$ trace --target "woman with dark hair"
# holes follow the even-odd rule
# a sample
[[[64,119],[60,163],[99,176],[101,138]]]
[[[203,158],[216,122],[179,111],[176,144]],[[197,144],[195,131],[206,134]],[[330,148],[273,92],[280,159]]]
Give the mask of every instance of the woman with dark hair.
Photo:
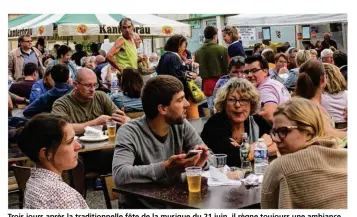
[[[42,54],[43,55],[45,51],[44,49],[45,47],[45,43],[44,38],[40,37],[39,37],[35,45],[35,46]]]
[[[264,47],[262,43],[256,43],[254,46],[253,51],[253,55],[261,55],[261,54],[264,49]]]
[[[239,56],[246,57],[244,49],[240,41],[239,40],[239,34],[237,28],[232,26],[226,26],[222,31],[222,35],[225,42],[228,46],[228,54],[230,58],[231,58],[235,56]]]
[[[156,70],[158,75],[170,75],[175,77],[179,79],[183,83],[185,95],[186,99],[190,102],[190,106],[187,110],[187,119],[194,119],[199,118],[198,108],[197,104],[193,102],[192,95],[189,90],[187,84],[186,79],[196,79],[197,74],[193,72],[188,72],[189,68],[182,59],[179,54],[183,52],[186,48],[187,44],[187,40],[184,36],[176,34],[168,39],[166,43],[164,48],[165,52],[160,59]]]
[[[110,96],[111,99],[115,104],[118,108],[124,108],[125,112],[134,112],[143,111],[142,103],[141,100],[140,95],[141,97],[141,91],[143,87],[143,80],[140,74],[137,69],[131,68],[125,68],[121,76],[121,86],[122,92],[116,93]]]
[[[90,45],[90,49],[92,53],[92,54],[90,55],[95,56],[99,55],[99,51],[98,47],[96,43],[91,43]]]
[[[49,63],[47,67],[53,66],[57,64],[65,64],[69,67],[70,73],[70,78],[74,81],[77,70],[76,66],[70,61],[71,55],[71,49],[69,46],[65,45],[61,45],[57,50],[57,59]]]
[[[70,170],[76,167],[78,163],[78,152],[81,148],[75,137],[75,133],[71,124],[67,123],[63,118],[49,114],[39,114],[32,119],[23,127],[18,130],[16,136],[20,150],[25,154],[36,164],[36,168],[31,168],[31,175],[26,184],[26,188],[24,196],[24,208],[31,209],[84,209],[88,208],[86,202],[79,192],[72,188],[62,180],[61,175],[64,170]]]
[[[318,105],[324,115],[324,119],[325,121],[324,125],[325,129],[328,134],[337,138],[343,139],[347,136],[347,132],[334,129],[335,124],[333,120],[329,114],[324,108],[321,103],[322,99],[322,95],[327,83],[327,79],[324,67],[321,62],[315,61],[310,59],[300,66],[298,79],[296,84],[295,93],[296,96],[302,97],[310,100]]]
[[[275,62],[275,55],[273,50],[271,49],[264,49],[261,54],[268,63],[269,69],[275,68],[276,67]]]

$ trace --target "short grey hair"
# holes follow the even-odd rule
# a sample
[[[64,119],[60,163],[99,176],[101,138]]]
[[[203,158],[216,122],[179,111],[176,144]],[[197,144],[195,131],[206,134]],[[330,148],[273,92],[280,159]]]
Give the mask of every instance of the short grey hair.
[[[321,53],[321,58],[323,58],[330,54],[333,55],[333,51],[330,49],[324,49]]]
[[[85,67],[86,62],[90,61],[91,60],[90,57],[82,57],[80,61],[81,66],[84,67]]]
[[[296,55],[295,59],[298,66],[300,66],[307,61],[311,59],[311,55],[309,50],[299,50],[296,54]]]
[[[228,94],[234,91],[236,92],[243,97],[250,99],[250,103],[251,107],[250,115],[256,114],[258,109],[258,107],[260,100],[260,96],[258,92],[252,83],[245,79],[241,78],[232,78],[228,80],[228,82],[219,89],[215,99],[214,100],[214,104],[217,111],[218,112],[225,112],[227,101]]]

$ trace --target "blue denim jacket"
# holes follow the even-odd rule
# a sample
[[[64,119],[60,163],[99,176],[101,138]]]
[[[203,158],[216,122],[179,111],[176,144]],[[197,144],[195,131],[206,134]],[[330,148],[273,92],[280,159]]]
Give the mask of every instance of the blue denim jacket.
[[[53,88],[43,95],[34,101],[29,105],[27,106],[23,112],[23,115],[28,118],[30,118],[34,116],[35,115],[45,112],[45,113],[49,113],[51,112],[53,103],[59,98],[68,93],[72,90],[72,87],[66,83],[57,83]]]
[[[298,78],[299,72],[299,68],[294,68],[289,71],[289,73],[288,77],[284,83],[284,86],[288,89],[290,89],[296,86],[296,83]]]

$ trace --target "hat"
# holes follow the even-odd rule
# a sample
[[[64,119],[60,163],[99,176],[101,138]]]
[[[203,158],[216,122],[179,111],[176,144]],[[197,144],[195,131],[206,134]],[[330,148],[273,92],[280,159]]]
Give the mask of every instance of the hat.
[[[284,41],[283,46],[288,47],[290,47],[290,43],[289,42],[285,42]]]

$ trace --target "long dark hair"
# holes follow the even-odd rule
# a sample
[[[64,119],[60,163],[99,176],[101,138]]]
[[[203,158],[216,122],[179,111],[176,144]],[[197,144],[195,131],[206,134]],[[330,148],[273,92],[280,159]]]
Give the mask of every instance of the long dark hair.
[[[121,77],[122,81],[122,88],[124,95],[134,98],[140,98],[142,87],[143,89],[143,80],[137,69],[131,68],[125,68]]]

